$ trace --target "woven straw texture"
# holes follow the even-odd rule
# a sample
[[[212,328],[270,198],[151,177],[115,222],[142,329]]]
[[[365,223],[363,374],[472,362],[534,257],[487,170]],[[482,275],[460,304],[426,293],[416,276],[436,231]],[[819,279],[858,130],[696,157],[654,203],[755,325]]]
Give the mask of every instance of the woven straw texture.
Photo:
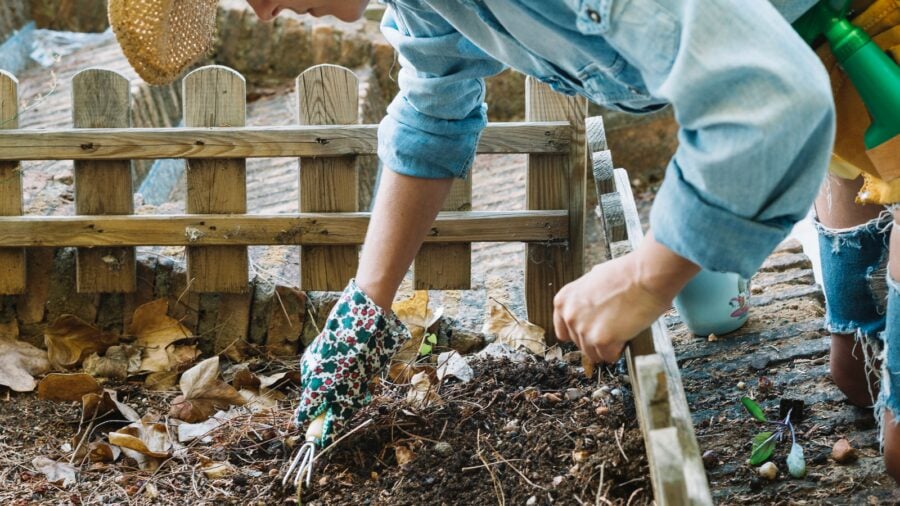
[[[217,0],[109,0],[109,16],[111,24],[125,55],[138,74],[148,83],[160,85],[170,83],[182,74],[184,70],[211,49],[215,36],[216,26]]]

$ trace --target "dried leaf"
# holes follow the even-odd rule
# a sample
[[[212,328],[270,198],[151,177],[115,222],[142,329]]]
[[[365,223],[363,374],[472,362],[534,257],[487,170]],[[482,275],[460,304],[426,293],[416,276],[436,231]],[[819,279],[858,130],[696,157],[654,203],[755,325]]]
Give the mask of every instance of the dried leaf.
[[[231,419],[238,415],[237,410],[233,409],[227,412],[221,410],[208,419],[199,423],[183,423],[178,425],[178,438],[180,443],[185,443],[202,437],[201,442],[207,443],[212,441],[210,433]]]
[[[62,315],[49,327],[45,329],[45,340],[51,365],[55,368],[62,369],[80,365],[84,359],[95,353],[103,353],[111,346],[119,343],[120,335],[104,332],[73,315]]]
[[[140,371],[142,359],[141,349],[135,346],[129,345],[121,345],[109,347],[103,357],[96,353],[86,358],[83,364],[83,370],[87,373],[95,377],[110,378],[124,380]]]
[[[273,411],[278,406],[278,401],[286,398],[285,394],[276,390],[263,389],[257,392],[247,389],[243,389],[238,392],[245,402],[244,407],[248,408],[252,413],[256,413],[264,411]]]
[[[233,387],[238,391],[246,389],[256,392],[258,392],[261,386],[261,379],[252,373],[246,364],[240,364],[234,368],[234,376],[232,382]]]
[[[443,381],[447,377],[454,377],[460,380],[464,383],[471,381],[474,376],[474,371],[465,359],[456,351],[441,353],[438,358],[438,365],[436,373],[439,381]]]
[[[408,463],[415,459],[415,453],[411,449],[406,446],[401,445],[397,445],[395,448],[395,453],[398,465],[403,466]]]
[[[397,303],[392,306],[392,310],[410,331],[412,338],[401,346],[400,350],[393,356],[388,376],[393,382],[401,384],[409,383],[413,376],[430,368],[421,367],[416,365],[419,357],[419,352],[424,340],[426,331],[439,320],[443,312],[443,307],[435,310],[429,310],[429,300],[427,291],[416,291],[412,298]]]
[[[111,445],[104,442],[93,442],[89,444],[89,458],[91,462],[111,463],[117,461],[122,452],[118,446]]]
[[[143,305],[136,309],[131,323],[128,329],[128,333],[136,337],[136,345],[143,350],[143,356],[141,370],[147,372],[167,372],[177,368],[180,361],[178,356],[173,356],[174,351],[169,349],[174,343],[191,337],[191,332],[178,321],[168,316],[168,300],[160,299]]]
[[[438,404],[443,401],[436,391],[430,377],[427,373],[423,372],[415,375],[411,380],[411,386],[406,398],[407,403],[416,408],[424,408],[432,404]]]
[[[543,356],[546,350],[545,337],[545,330],[525,320],[519,320],[505,307],[497,301],[492,299],[490,307],[490,315],[483,327],[482,331],[486,334],[496,335],[499,343],[507,344],[514,348],[524,347],[535,354]]]
[[[148,390],[157,391],[174,391],[178,381],[178,372],[174,371],[168,371],[166,372],[160,372],[150,373],[145,380],[145,385]]]
[[[38,397],[41,399],[62,402],[81,401],[84,395],[98,392],[102,389],[93,376],[84,373],[68,374],[57,374],[53,373],[46,376],[38,385]]]
[[[163,460],[170,457],[173,445],[164,424],[158,423],[149,423],[142,420],[117,431],[109,433],[109,442],[114,445],[119,446],[127,456],[136,460],[141,468],[145,470],[155,470]]]
[[[82,425],[85,425],[88,421],[101,419],[110,415],[132,422],[136,422],[140,420],[139,414],[127,404],[118,401],[116,391],[107,389],[100,393],[90,393],[82,397]]]
[[[38,472],[42,473],[51,484],[60,485],[66,488],[77,483],[77,471],[75,467],[70,464],[62,462],[58,462],[45,457],[37,457],[32,460],[32,464]]]
[[[183,395],[176,397],[170,412],[170,416],[189,422],[199,422],[207,419],[219,409],[223,409],[233,405],[242,406],[247,401],[231,386],[219,379],[219,357],[215,356],[201,362],[183,374],[179,383]]]
[[[44,374],[50,370],[50,364],[47,357],[47,352],[17,339],[15,335],[0,334],[0,384],[18,392],[29,392],[35,390],[37,383],[32,376]]]
[[[267,376],[265,375],[257,375],[260,380],[260,384],[261,388],[268,388],[273,389],[289,385],[299,386],[301,383],[301,375],[299,370],[294,370]]]

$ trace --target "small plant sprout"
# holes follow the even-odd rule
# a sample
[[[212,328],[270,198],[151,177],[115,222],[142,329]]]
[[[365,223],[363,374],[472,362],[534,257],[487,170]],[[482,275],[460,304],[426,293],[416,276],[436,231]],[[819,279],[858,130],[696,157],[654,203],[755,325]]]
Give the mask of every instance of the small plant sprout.
[[[431,333],[427,333],[424,337],[419,349],[419,356],[426,356],[432,353],[434,347],[438,341],[436,334]]]
[[[768,424],[773,429],[760,432],[753,439],[750,459],[749,463],[754,466],[758,466],[764,463],[773,455],[777,443],[782,441],[789,431],[791,439],[791,448],[787,460],[789,474],[796,478],[804,478],[807,473],[803,448],[797,441],[794,427],[791,418],[792,410],[788,410],[787,415],[783,420],[768,421],[762,408],[751,398],[745,396],[740,399],[742,404],[753,418],[762,423]]]

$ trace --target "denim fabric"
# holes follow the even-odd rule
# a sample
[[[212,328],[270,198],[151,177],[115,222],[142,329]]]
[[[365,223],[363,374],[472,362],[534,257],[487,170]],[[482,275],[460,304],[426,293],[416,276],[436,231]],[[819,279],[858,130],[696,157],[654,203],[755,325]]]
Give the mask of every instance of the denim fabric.
[[[881,375],[881,387],[876,408],[876,419],[881,423],[883,410],[888,408],[894,416],[896,422],[900,423],[900,345],[893,339],[886,337],[884,345],[883,360]],[[887,312],[887,321],[884,336],[900,336],[900,285],[888,275],[887,280],[888,289]]]
[[[385,37],[398,51],[401,67],[399,79],[400,90],[379,130],[379,154],[384,164],[396,173],[429,178],[463,177],[471,164],[480,134],[486,123],[484,78],[509,66],[549,84],[562,93],[581,94],[598,103],[632,112],[649,111],[671,103],[680,127],[678,149],[669,166],[650,218],[655,239],[710,271],[737,272],[748,279],[796,221],[805,216],[825,172],[834,136],[834,112],[828,78],[820,62],[788,24],[815,0],[579,0],[385,0],[390,7],[381,27]]]
[[[877,338],[885,328],[885,306],[886,294],[885,281],[890,230],[893,219],[888,212],[882,217],[852,229],[836,230],[827,228],[816,220],[815,224],[819,238],[820,257],[822,265],[823,289],[826,299],[826,327],[830,333],[851,334],[866,338]]]

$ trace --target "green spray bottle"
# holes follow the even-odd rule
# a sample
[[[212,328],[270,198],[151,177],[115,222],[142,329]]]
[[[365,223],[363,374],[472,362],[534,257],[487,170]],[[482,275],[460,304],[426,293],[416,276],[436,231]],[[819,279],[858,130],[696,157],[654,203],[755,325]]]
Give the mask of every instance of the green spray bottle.
[[[861,29],[850,23],[846,18],[850,0],[821,0],[792,25],[808,44],[812,44],[823,36],[827,40],[838,63],[845,72],[859,93],[871,117],[871,125],[866,132],[864,140],[868,155],[882,179],[889,181],[900,177],[900,97],[900,67]]]

